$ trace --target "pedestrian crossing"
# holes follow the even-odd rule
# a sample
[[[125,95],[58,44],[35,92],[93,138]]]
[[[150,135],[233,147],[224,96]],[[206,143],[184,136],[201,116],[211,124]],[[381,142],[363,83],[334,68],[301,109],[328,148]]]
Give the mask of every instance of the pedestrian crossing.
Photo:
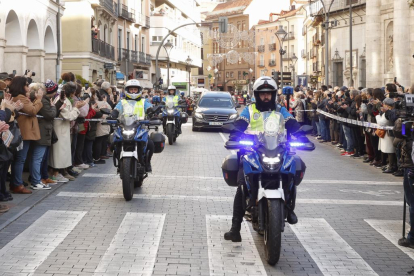
[[[146,276],[153,275],[157,262],[160,247],[171,242],[163,239],[163,232],[168,214],[156,213],[127,212],[123,215],[123,219],[104,254],[100,255],[100,260],[90,275],[102,276],[117,275],[141,275]],[[242,243],[234,243],[224,240],[223,235],[229,228],[231,224],[231,217],[220,215],[204,215],[204,221],[200,221],[202,230],[197,241],[205,245],[201,248],[207,251],[209,275],[287,275],[280,270],[288,260],[283,255],[284,250],[289,249],[289,244],[282,241],[282,256],[277,266],[271,267],[267,264],[262,253],[264,247],[263,238],[253,231],[248,222],[243,222],[241,230]],[[82,224],[82,220],[89,212],[77,211],[60,211],[50,210],[45,213],[25,230],[0,249],[0,275],[36,275],[38,269],[53,253],[56,248],[61,245],[78,224]],[[300,218],[299,223],[293,226],[287,225],[283,235],[289,235],[290,230],[306,251],[306,258],[311,259],[317,266],[321,275],[384,275],[377,271],[372,261],[366,260],[323,218]],[[400,249],[401,255],[414,259],[414,254],[412,250],[398,246],[397,241],[401,236],[401,230],[402,222],[397,220],[386,220],[366,219],[361,222],[366,229],[373,229],[383,236],[383,241],[378,241],[378,247],[385,242]],[[183,275],[192,275],[191,271],[187,270]],[[180,258],[179,253],[175,258]]]

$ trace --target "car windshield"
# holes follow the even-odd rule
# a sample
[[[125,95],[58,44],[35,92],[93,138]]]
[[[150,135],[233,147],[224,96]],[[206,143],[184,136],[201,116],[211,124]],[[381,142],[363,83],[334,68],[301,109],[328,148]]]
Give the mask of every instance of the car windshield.
[[[219,98],[207,97],[203,97],[200,101],[198,105],[199,107],[210,108],[232,108],[233,106],[233,104],[231,98]]]

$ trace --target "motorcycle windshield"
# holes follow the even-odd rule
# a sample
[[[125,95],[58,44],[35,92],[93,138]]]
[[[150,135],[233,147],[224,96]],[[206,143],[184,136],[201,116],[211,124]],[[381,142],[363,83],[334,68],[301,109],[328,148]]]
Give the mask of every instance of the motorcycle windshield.
[[[263,112],[261,113],[263,120],[263,131],[259,132],[258,137],[259,140],[267,150],[273,150],[277,148],[280,144],[286,142],[286,135],[284,118],[282,114],[277,112]]]
[[[170,109],[170,108],[174,108],[174,96],[167,96],[166,101],[166,107]]]
[[[121,118],[120,122],[125,126],[129,126],[133,125],[136,120],[138,120],[138,117],[132,113],[124,113],[122,117]]]

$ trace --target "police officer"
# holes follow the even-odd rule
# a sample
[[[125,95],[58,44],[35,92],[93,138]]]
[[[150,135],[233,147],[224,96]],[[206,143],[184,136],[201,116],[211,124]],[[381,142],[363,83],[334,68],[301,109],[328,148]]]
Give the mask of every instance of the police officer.
[[[168,93],[166,99],[166,103],[173,101],[174,105],[174,106],[178,106],[180,98],[177,94],[177,90],[175,86],[171,85],[172,86],[168,86]]]
[[[152,104],[144,98],[142,96],[142,87],[138,80],[132,79],[133,80],[128,80],[125,86],[125,98],[118,102],[111,114],[109,118],[120,118],[125,114],[132,115],[130,114],[136,115],[139,120],[144,120],[146,114],[152,110]],[[154,144],[152,140],[148,137],[147,153],[146,172],[152,172],[151,161],[152,156],[154,152]]]
[[[234,125],[238,130],[243,131],[250,129],[259,130],[264,128],[263,123],[264,125],[263,119],[260,115],[261,112],[273,111],[281,113],[285,120],[285,126],[289,133],[294,133],[299,129],[300,125],[286,109],[286,108],[276,103],[277,89],[277,84],[272,78],[265,76],[257,79],[253,86],[254,95],[256,102],[244,108]],[[246,185],[242,166],[240,163],[238,174],[238,186],[234,200],[232,224],[230,231],[224,234],[225,240],[230,240],[234,242],[241,242],[241,237],[240,233],[241,225],[245,212],[243,206],[242,185]],[[293,210],[295,205],[290,203],[287,207],[288,212],[287,219],[290,224],[294,224],[297,223],[297,218]],[[295,191],[290,196],[290,197],[294,203],[296,193]],[[232,133],[230,140],[235,138]],[[282,179],[282,183],[287,182]],[[288,189],[284,190],[286,194]]]

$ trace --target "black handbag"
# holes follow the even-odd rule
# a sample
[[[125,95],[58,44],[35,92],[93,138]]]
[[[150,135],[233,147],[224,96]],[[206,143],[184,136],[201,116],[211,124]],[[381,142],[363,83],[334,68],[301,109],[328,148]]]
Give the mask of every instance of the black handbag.
[[[16,121],[12,123],[11,122],[9,129],[9,130],[13,135],[13,139],[9,146],[9,147],[14,149],[18,147],[19,147],[23,140],[22,138],[20,129]]]
[[[54,130],[53,128],[52,133],[51,140],[51,144],[54,144],[58,142],[58,137],[55,131]]]
[[[8,150],[6,146],[0,138],[0,162],[5,162],[9,161],[13,159],[13,154]]]

